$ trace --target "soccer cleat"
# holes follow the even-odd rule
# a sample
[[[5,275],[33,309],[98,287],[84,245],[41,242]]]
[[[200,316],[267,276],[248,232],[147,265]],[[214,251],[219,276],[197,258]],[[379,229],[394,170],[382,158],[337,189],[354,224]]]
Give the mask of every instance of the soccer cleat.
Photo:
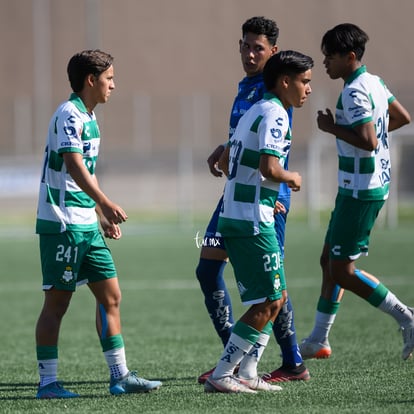
[[[413,319],[410,323],[406,325],[401,327],[403,338],[403,342],[404,344],[402,353],[402,357],[404,360],[408,359],[412,356],[414,348],[414,311],[413,307],[408,309],[413,313]]]
[[[305,381],[310,380],[310,374],[307,368],[303,366],[300,367],[303,371],[299,372],[299,367],[296,368],[287,368],[283,366],[272,372],[268,374],[265,374],[262,376],[263,380],[270,383],[275,382],[281,382],[296,381],[300,380]]]
[[[239,377],[237,377],[240,382],[248,387],[252,390],[259,391],[281,391],[282,389],[283,388],[277,385],[273,385],[263,380],[261,377],[257,376],[257,377],[250,379],[246,379]]]
[[[327,339],[323,342],[312,342],[309,338],[305,338],[299,346],[300,352],[303,359],[310,359],[314,358],[319,359],[329,358],[332,352],[330,345]]]
[[[130,371],[125,377],[118,379],[111,377],[109,389],[110,393],[114,395],[118,395],[132,393],[144,393],[156,390],[161,387],[162,383],[159,381],[153,381],[147,380],[143,378],[138,377],[136,372]]]
[[[211,376],[215,369],[215,367],[202,374],[198,377],[198,383],[203,384],[206,382],[207,378]],[[238,371],[239,370],[239,366],[236,366],[237,367],[234,370],[235,375]]]
[[[214,372],[215,368],[215,367],[209,370],[210,371],[205,372],[198,377],[198,383],[200,384],[204,384],[206,381],[211,375]]]
[[[204,389],[206,393],[256,393],[256,391],[252,389],[248,386],[241,383],[239,379],[234,376],[229,376],[218,378],[213,378],[211,375],[204,384]]]
[[[79,394],[73,393],[63,388],[62,384],[56,381],[42,387],[39,387],[36,397],[38,399],[47,399],[68,398],[74,398],[79,397]]]

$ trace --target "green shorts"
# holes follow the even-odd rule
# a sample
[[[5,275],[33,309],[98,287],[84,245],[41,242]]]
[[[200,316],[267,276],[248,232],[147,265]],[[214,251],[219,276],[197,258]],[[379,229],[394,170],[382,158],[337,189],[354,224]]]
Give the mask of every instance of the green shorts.
[[[117,275],[116,270],[111,253],[101,233],[97,230],[88,232],[74,232],[68,231],[58,234],[39,234],[39,240],[43,281],[43,290],[48,290],[53,287],[59,290],[75,291],[77,286],[87,283],[91,283],[111,278]]]
[[[351,197],[338,194],[335,203],[335,207],[331,215],[330,221],[324,243],[330,246],[330,258],[334,260],[341,260],[346,259],[355,260],[362,255],[368,255],[368,250],[371,231],[378,215],[385,202],[384,200],[374,201],[363,201],[355,199]]]
[[[266,299],[275,300],[282,298],[282,290],[286,290],[286,285],[283,264],[281,257],[280,249],[275,234],[260,234],[256,236],[235,238],[233,237],[224,237],[225,247],[234,270],[235,277],[242,302],[245,306],[264,302]]]

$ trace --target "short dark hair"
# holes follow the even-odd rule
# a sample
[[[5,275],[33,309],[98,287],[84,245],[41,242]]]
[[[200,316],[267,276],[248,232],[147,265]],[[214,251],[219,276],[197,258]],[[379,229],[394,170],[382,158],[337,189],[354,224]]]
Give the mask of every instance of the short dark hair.
[[[244,36],[248,33],[253,33],[257,35],[264,35],[272,46],[275,46],[279,35],[279,29],[276,22],[274,20],[268,19],[262,16],[258,16],[248,19],[242,26],[242,35]]]
[[[314,62],[312,58],[297,51],[288,50],[286,51],[282,51],[271,56],[265,64],[263,72],[263,77],[265,86],[268,91],[272,90],[275,86],[278,78],[285,75],[292,76],[302,73],[310,69],[314,66]]]
[[[97,77],[103,72],[107,70],[113,63],[113,57],[109,54],[97,49],[93,50],[86,50],[75,54],[69,61],[67,68],[67,73],[72,89],[75,93],[79,92],[83,89],[85,78],[91,74]]]
[[[369,38],[365,32],[356,25],[349,23],[344,23],[338,25],[326,32],[322,39],[321,46],[322,53],[325,55],[332,55],[337,53],[342,54],[346,54],[350,52],[354,52],[358,60],[361,60],[365,51],[365,45]]]

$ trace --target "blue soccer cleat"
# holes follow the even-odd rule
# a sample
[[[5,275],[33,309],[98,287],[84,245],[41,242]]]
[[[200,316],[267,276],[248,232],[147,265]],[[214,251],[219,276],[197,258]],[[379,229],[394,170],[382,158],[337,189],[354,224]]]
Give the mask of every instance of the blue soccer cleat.
[[[147,380],[143,378],[138,377],[136,372],[130,371],[125,377],[118,379],[111,377],[109,389],[110,393],[114,395],[119,395],[129,393],[144,393],[156,390],[161,387],[162,383],[159,381],[153,381]]]
[[[47,399],[68,398],[74,398],[79,397],[79,394],[73,393],[63,388],[62,384],[56,381],[42,387],[39,387],[36,397],[38,399]]]

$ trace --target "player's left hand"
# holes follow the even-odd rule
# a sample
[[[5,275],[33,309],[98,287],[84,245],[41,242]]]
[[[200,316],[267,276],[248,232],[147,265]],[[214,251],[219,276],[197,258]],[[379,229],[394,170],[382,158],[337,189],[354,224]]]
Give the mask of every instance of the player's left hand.
[[[122,236],[122,232],[120,226],[117,224],[110,224],[107,220],[103,219],[101,219],[101,226],[105,237],[111,239],[115,240],[119,240]]]
[[[283,213],[283,214],[286,213],[286,209],[284,205],[278,201],[276,201],[274,209],[274,214]]]

